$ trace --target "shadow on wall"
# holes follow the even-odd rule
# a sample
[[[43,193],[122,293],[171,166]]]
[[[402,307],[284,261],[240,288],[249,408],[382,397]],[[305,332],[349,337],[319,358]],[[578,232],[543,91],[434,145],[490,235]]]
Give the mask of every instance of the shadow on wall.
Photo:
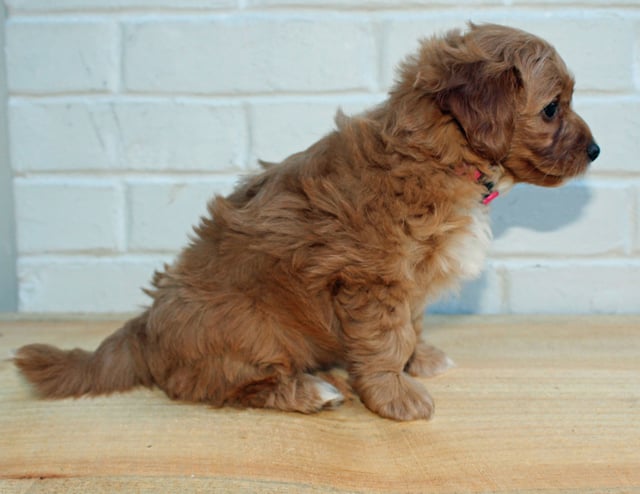
[[[544,242],[544,233],[557,232],[579,220],[582,215],[586,205],[590,202],[592,194],[588,187],[581,184],[549,189],[528,185],[518,185],[511,192],[492,203],[491,217],[494,243],[505,237],[508,232],[516,227],[521,230],[542,233],[536,236],[538,242]],[[428,313],[451,314],[492,313],[505,311],[509,309],[503,306],[503,290],[500,278],[489,263],[479,279],[464,284],[459,294],[452,294],[437,302],[428,308]],[[515,246],[513,250],[503,240],[500,244],[499,254],[508,256],[510,252],[514,254],[523,253],[522,246]],[[544,248],[536,249],[536,245],[532,245],[527,250],[533,253]],[[495,257],[495,252],[490,250],[490,257]]]

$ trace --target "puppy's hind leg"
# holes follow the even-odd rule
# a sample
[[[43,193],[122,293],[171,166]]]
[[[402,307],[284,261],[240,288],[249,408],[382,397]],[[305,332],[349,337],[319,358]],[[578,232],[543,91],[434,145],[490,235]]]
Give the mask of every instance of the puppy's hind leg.
[[[306,373],[300,373],[290,376],[277,374],[262,380],[253,382],[243,387],[234,398],[236,402],[245,406],[261,408],[272,408],[287,411],[293,411],[303,413],[313,413],[325,409],[337,408],[344,401],[344,397],[337,388],[316,376]]]

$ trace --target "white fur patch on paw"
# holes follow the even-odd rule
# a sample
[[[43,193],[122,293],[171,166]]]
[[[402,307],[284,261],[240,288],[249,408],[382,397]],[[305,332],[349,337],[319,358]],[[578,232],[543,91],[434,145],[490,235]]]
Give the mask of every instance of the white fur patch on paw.
[[[318,393],[323,404],[323,408],[334,408],[338,406],[344,402],[344,397],[339,390],[329,383],[319,378],[315,385]]]
[[[454,361],[450,357],[446,356],[442,360],[437,366],[432,369],[432,375],[434,376],[439,375],[457,366]]]
[[[456,367],[457,365],[450,357],[446,356],[445,361],[442,367],[442,370],[445,371],[452,368]]]

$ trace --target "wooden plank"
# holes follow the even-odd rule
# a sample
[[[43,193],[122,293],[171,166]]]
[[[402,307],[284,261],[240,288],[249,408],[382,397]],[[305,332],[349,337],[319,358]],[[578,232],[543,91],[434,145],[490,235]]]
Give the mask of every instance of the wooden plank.
[[[261,410],[212,409],[205,406],[171,402],[158,390],[137,390],[125,394],[89,399],[54,401],[38,401],[8,360],[0,363],[0,493],[139,491],[143,492],[444,492],[640,492],[640,316],[575,318],[525,317],[430,317],[428,338],[451,355],[459,366],[441,377],[424,381],[436,401],[436,417],[430,422],[397,423],[374,416],[355,398],[337,410],[310,416]],[[0,322],[0,356],[27,342],[51,342],[62,346],[91,348],[119,325],[111,321],[39,321],[7,318]]]

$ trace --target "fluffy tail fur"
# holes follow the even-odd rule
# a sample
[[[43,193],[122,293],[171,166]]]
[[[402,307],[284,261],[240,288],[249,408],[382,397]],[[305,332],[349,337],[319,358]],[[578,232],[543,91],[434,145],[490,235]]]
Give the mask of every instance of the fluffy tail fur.
[[[14,360],[15,364],[43,397],[50,398],[76,397],[87,394],[96,395],[126,390],[138,385],[152,386],[153,380],[144,359],[141,344],[144,339],[147,317],[147,312],[129,321],[120,329],[103,341],[94,353],[78,349],[66,351],[45,344],[35,344],[24,346],[17,351]]]

